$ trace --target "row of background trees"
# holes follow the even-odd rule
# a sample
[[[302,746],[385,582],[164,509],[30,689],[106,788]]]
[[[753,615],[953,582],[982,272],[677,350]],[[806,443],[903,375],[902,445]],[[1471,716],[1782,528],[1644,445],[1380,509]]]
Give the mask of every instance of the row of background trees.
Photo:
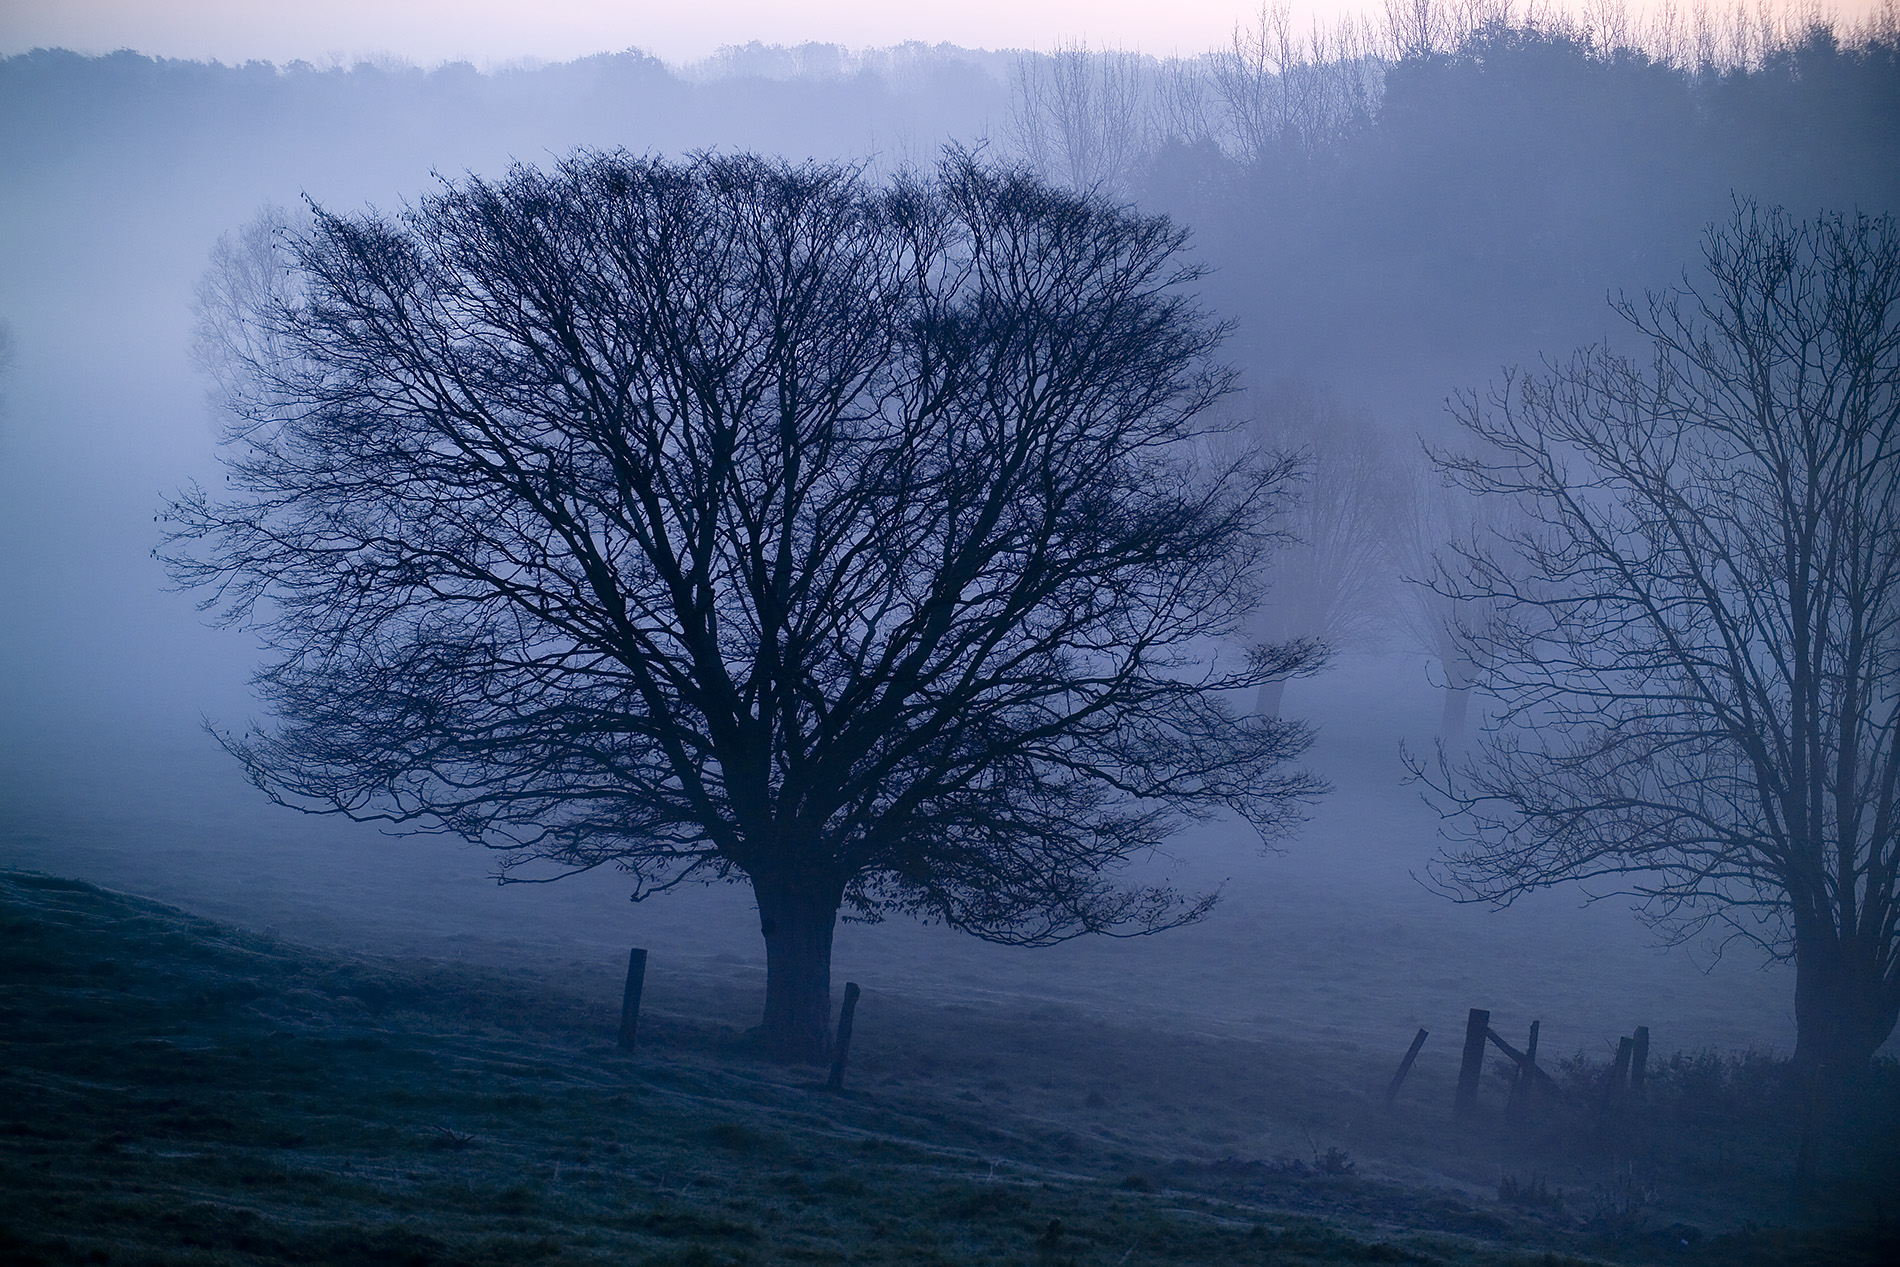
[[[1900,170],[1877,156],[1900,141],[1900,16],[1890,4],[1849,25],[1830,22],[1815,9],[1765,3],[1630,10],[1610,1],[1569,11],[1495,3],[1389,0],[1379,13],[1303,25],[1286,4],[1266,6],[1223,47],[1193,58],[1162,59],[1075,44],[1016,62],[1008,134],[1014,152],[1053,182],[1108,188],[1192,220],[1208,255],[1226,265],[1211,282],[1224,311],[1238,314],[1245,360],[1262,369],[1297,358],[1306,376],[1280,382],[1250,399],[1260,438],[1307,455],[1307,498],[1294,523],[1298,543],[1275,564],[1275,605],[1261,617],[1263,636],[1315,636],[1336,647],[1403,646],[1431,655],[1446,695],[1441,734],[1462,736],[1470,688],[1486,656],[1459,629],[1484,623],[1483,603],[1418,585],[1446,544],[1507,529],[1508,508],[1447,492],[1408,442],[1442,433],[1443,410],[1392,383],[1394,360],[1467,367],[1473,382],[1502,365],[1604,337],[1605,292],[1668,286],[1733,193],[1791,205],[1897,206]],[[1486,364],[1468,360],[1474,344],[1509,352]],[[1283,683],[1262,688],[1260,708],[1276,712]]]
[[[1794,66],[1821,50],[1889,45],[1900,35],[1900,15],[1891,3],[1852,23],[1833,25],[1815,8],[1745,0],[1726,6],[1661,4],[1633,14],[1622,0],[1593,0],[1574,12],[1505,0],[1385,0],[1382,10],[1302,23],[1286,0],[1278,0],[1236,27],[1228,44],[1195,56],[1164,58],[1076,42],[1017,58],[1011,69],[1012,100],[1007,135],[1016,151],[1049,179],[1085,187],[1137,188],[1158,150],[1212,148],[1241,167],[1292,157],[1310,159],[1336,153],[1377,125],[1385,103],[1390,73],[1407,64],[1487,59],[1540,43],[1608,69],[1668,71],[1708,91],[1733,78]]]
[[[1607,291],[1668,285],[1737,192],[1772,206],[1882,209],[1900,205],[1900,172],[1890,158],[1900,138],[1900,46],[1890,12],[1855,29],[1814,24],[1800,11],[1729,11],[1691,40],[1611,22],[1423,7],[1406,10],[1430,36],[1405,44],[1359,27],[1298,30],[1284,10],[1270,11],[1221,52],[1172,66],[1077,47],[1019,65],[1009,133],[1017,150],[1055,182],[1101,182],[1196,225],[1201,250],[1220,264],[1210,294],[1238,323],[1243,362],[1269,371],[1293,363],[1407,430],[1440,427],[1439,399],[1452,383],[1479,381],[1500,366],[1601,337]],[[1054,91],[1056,83],[1143,82],[1116,95]]]
[[[167,186],[189,194],[186,230],[205,243],[268,199],[290,205],[302,192],[387,203],[407,195],[429,171],[499,171],[509,160],[587,145],[680,153],[704,146],[871,161],[874,171],[932,162],[943,139],[981,140],[1059,184],[1108,187],[1195,227],[1212,303],[1238,323],[1232,348],[1253,382],[1271,381],[1293,366],[1404,430],[1436,428],[1446,386],[1600,335],[1606,290],[1666,284],[1735,190],[1774,206],[1897,206],[1900,72],[1891,11],[1857,27],[1810,27],[1804,10],[1729,11],[1646,30],[1605,11],[1591,20],[1426,4],[1395,12],[1375,28],[1304,28],[1286,10],[1268,11],[1207,57],[1171,62],[1081,48],[1017,55],[923,46],[857,53],[826,46],[730,49],[695,67],[672,67],[633,51],[545,67],[223,66],[41,51],[0,61],[0,151],[25,190],[83,179],[59,225],[83,231],[100,201],[130,185],[145,191],[155,230]]]

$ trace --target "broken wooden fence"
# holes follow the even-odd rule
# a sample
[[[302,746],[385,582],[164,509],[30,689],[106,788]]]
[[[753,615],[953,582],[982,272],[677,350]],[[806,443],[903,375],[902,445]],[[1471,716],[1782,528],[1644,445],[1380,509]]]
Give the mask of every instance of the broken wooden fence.
[[[1532,1021],[1526,1047],[1521,1051],[1490,1026],[1490,1011],[1473,1007],[1468,1013],[1464,1045],[1454,1102],[1454,1115],[1466,1118],[1476,1110],[1487,1045],[1495,1048],[1514,1063],[1514,1073],[1506,1112],[1513,1115],[1522,1111],[1527,1090],[1534,1087],[1560,1100],[1567,1098],[1564,1089],[1536,1062],[1542,1020]],[[1640,1098],[1645,1081],[1650,1036],[1647,1026],[1637,1026],[1634,1035],[1620,1039],[1616,1058],[1606,1081],[1601,1110],[1606,1117]],[[1386,1090],[1384,1104],[1391,1108],[1429,1033],[1422,1027],[1417,1033]]]

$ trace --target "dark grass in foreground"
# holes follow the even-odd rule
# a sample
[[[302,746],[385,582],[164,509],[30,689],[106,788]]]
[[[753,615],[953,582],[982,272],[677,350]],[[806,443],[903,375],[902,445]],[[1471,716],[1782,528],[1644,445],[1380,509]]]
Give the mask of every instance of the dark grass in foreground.
[[[760,1063],[730,1031],[657,1017],[637,1057],[613,1049],[611,1014],[548,983],[428,964],[393,964],[326,956],[68,880],[0,872],[0,1261],[206,1264],[1251,1263],[1663,1261],[1868,1264],[1900,1260],[1884,1226],[1678,1236],[1646,1214],[1654,1194],[1598,1185],[1593,1210],[1570,1209],[1543,1179],[1510,1180],[1497,1200],[1370,1175],[1334,1147],[1305,1160],[1186,1157],[1165,1148],[1165,1132],[1087,1128],[1113,1106],[1092,1091],[1067,1122],[1034,1095],[1008,1092],[1026,1069],[993,1064],[988,1099],[904,1048],[945,1050],[941,1035],[917,1033],[890,1047],[851,1095],[825,1095],[820,1072]],[[1400,1122],[1381,1143],[1396,1157],[1424,1147]],[[1180,1063],[1219,1055],[1187,1042],[1172,1059],[1177,1077],[1197,1081]],[[1069,1088],[1088,1084],[1089,1060],[1074,1052]],[[1064,1057],[1040,1055],[1041,1086]]]

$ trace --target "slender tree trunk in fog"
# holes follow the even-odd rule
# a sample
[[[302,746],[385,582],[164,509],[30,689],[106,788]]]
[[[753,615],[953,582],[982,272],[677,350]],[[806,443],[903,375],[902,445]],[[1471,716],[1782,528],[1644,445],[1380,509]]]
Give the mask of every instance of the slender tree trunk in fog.
[[[1447,740],[1461,740],[1466,729],[1470,692],[1468,687],[1447,685],[1444,689],[1443,707],[1441,716],[1440,735]]]
[[[1471,692],[1480,678],[1480,666],[1472,657],[1471,648],[1457,636],[1453,625],[1441,631],[1440,659],[1445,678],[1444,696],[1440,727],[1441,738],[1454,743],[1462,742],[1466,733]]]
[[[1263,682],[1259,687],[1256,698],[1255,711],[1257,715],[1276,718],[1280,716],[1283,699],[1287,683],[1285,678]]]
[[[763,1024],[772,1060],[812,1063],[825,1061],[829,1056],[831,952],[840,896],[835,886],[818,886],[800,878],[754,877],[753,885],[767,954],[767,991]]]

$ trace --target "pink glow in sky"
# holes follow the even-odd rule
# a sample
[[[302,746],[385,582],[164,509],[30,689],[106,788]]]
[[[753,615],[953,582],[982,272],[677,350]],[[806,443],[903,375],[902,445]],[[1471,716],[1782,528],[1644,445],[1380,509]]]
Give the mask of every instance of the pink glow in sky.
[[[525,59],[558,60],[636,46],[675,64],[701,58],[723,45],[758,41],[770,44],[835,43],[859,50],[917,40],[983,48],[1049,49],[1060,42],[1082,40],[1097,48],[1130,48],[1162,56],[1203,52],[1228,41],[1237,23],[1252,23],[1261,0],[0,0],[0,56],[46,45],[97,54],[127,48],[152,55],[237,62],[258,59],[282,63],[298,59],[324,64],[388,55],[425,66],[463,59],[482,66]],[[1355,13],[1381,14],[1384,0],[1293,0],[1299,24]],[[1821,9],[1850,20],[1870,13],[1886,0],[1821,0]],[[1813,0],[1742,0],[1752,8],[1806,6]],[[1581,10],[1592,0],[1557,1],[1557,7]],[[1652,0],[1626,0],[1633,16]],[[1512,11],[1521,15],[1533,0],[1515,0]],[[1719,1],[1709,7],[1727,14],[1731,4]]]
[[[279,62],[390,54],[425,65],[463,58],[481,65],[527,57],[554,60],[636,46],[674,62],[698,59],[724,44],[830,42],[861,49],[917,40],[993,48],[1048,48],[1058,41],[1084,39],[1094,46],[1136,48],[1161,55],[1201,52],[1227,39],[1237,21],[1258,11],[1255,0],[749,0],[311,0],[0,0],[0,54],[53,45],[96,54],[124,47],[155,55],[239,62],[254,58]],[[1356,7],[1351,0],[1318,0],[1302,8],[1321,15]]]

